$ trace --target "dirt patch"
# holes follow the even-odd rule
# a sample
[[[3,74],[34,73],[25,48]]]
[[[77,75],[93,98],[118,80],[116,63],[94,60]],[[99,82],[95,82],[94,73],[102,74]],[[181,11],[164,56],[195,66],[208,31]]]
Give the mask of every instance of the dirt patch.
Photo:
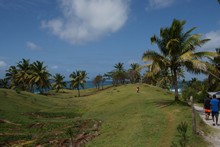
[[[43,123],[35,123],[28,125],[28,128],[42,128],[46,125]]]

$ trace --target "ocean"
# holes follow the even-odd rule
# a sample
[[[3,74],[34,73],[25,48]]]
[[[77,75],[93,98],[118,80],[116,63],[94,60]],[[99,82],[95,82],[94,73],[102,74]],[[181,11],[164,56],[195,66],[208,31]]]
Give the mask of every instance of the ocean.
[[[84,85],[84,89],[95,88],[95,86],[92,81],[87,81]],[[107,86],[112,85],[112,81],[107,81],[103,82],[103,86]],[[35,94],[37,94],[41,92],[39,90],[35,88],[34,91]],[[67,85],[66,89],[70,89],[70,86],[67,80]],[[46,92],[52,89],[47,89],[43,91]],[[100,88],[101,88],[102,84],[100,84]],[[82,89],[81,86],[80,89]]]

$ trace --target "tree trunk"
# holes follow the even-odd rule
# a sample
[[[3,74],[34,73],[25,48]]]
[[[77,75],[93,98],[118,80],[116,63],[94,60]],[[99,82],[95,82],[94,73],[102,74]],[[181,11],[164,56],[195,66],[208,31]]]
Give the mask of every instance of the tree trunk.
[[[178,88],[177,75],[175,68],[173,72],[174,73],[173,78],[173,84],[175,91],[175,101],[179,101],[178,92]]]

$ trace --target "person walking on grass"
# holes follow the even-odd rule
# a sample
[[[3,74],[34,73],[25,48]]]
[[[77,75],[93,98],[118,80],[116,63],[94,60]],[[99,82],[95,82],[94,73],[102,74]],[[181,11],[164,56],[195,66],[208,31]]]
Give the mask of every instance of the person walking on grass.
[[[219,108],[220,104],[218,99],[217,99],[215,94],[214,93],[212,100],[210,101],[211,109],[212,114],[213,126],[218,125],[218,120],[219,112]],[[214,120],[215,117],[215,122]]]
[[[205,119],[208,120],[210,115],[211,110],[210,109],[210,105],[211,107],[210,102],[210,98],[209,94],[208,94],[204,101],[204,107],[205,115]]]

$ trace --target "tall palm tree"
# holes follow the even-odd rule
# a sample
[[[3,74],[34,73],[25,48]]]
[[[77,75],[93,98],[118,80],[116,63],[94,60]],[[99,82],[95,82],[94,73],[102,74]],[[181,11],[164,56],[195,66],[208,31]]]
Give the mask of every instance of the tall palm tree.
[[[160,53],[156,52],[152,50],[148,50],[143,54],[142,59],[145,61],[152,61],[150,68],[150,72],[156,74],[163,70],[171,70],[172,81],[175,91],[175,101],[179,101],[178,92],[178,85],[177,81],[178,77],[178,71],[181,71],[185,67],[188,71],[193,73],[208,72],[208,69],[211,67],[210,64],[201,60],[203,57],[207,57],[216,56],[216,53],[212,52],[195,52],[197,46],[198,48],[210,39],[201,39],[201,34],[195,34],[191,35],[190,33],[197,28],[192,28],[185,32],[183,32],[183,27],[186,21],[182,21],[174,19],[170,27],[162,28],[160,30],[160,35],[159,37],[155,35],[151,37],[151,42],[157,44],[160,51]]]
[[[56,89],[56,92],[59,92],[59,90],[65,88],[66,86],[66,82],[64,82],[65,77],[58,73],[54,76],[53,77],[54,82],[52,86],[53,86],[54,89]]]
[[[29,80],[30,78],[29,83],[33,89],[34,84],[40,92],[41,93],[43,93],[43,90],[46,89],[50,88],[50,82],[49,78],[51,75],[47,70],[47,66],[43,66],[44,62],[36,61],[32,63],[30,69],[31,67],[30,73]]]
[[[71,78],[70,82],[71,82],[70,86],[73,88],[76,88],[78,91],[78,97],[80,97],[80,87],[84,89],[84,85],[86,82],[87,75],[86,71],[75,71],[77,72],[73,72],[72,75],[71,73],[69,77]]]
[[[27,83],[29,83],[30,67],[30,60],[28,59],[22,59],[22,61],[19,61],[17,64],[18,73],[16,74],[15,79],[18,83],[21,89],[24,90],[28,90],[29,86],[29,84]]]
[[[211,75],[209,75],[207,80],[209,89],[207,90],[214,91],[219,90],[220,84],[219,85],[220,79],[220,73],[216,72],[215,71],[215,75],[209,74]],[[210,61],[215,68],[218,69],[219,72],[220,70],[220,48],[216,48],[216,52],[219,56],[214,58],[215,59],[210,59]]]

